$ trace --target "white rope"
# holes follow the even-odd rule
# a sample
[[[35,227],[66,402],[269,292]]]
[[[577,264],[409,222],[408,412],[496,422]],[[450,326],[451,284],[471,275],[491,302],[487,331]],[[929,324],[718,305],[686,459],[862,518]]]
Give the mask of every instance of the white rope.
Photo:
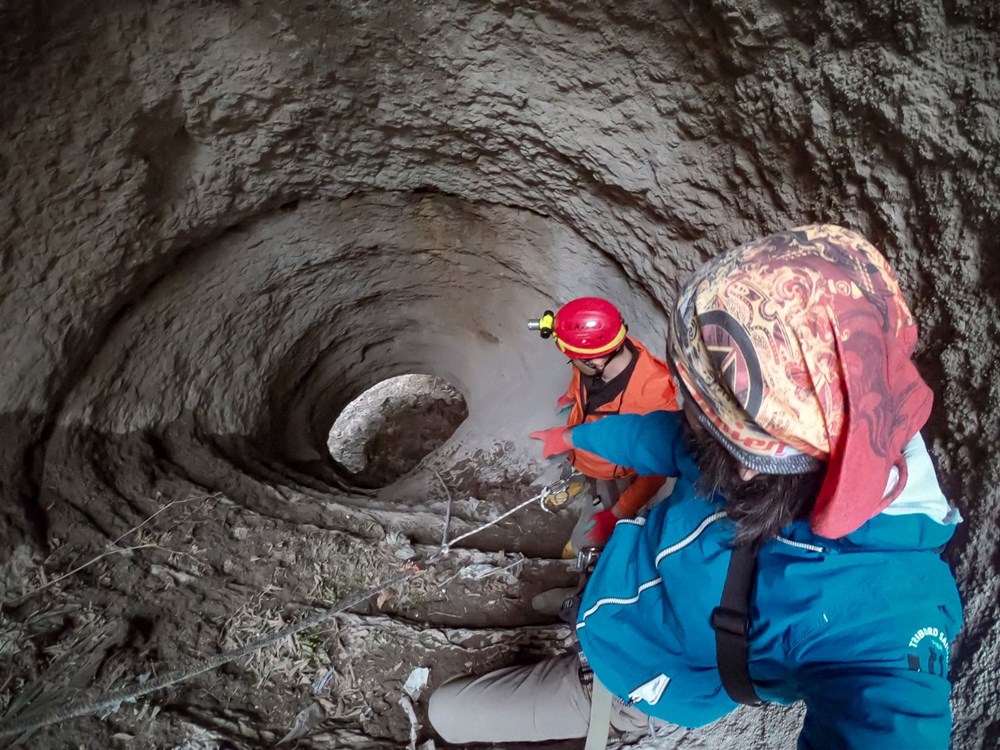
[[[548,487],[546,489],[499,516],[495,519],[453,539],[449,543],[442,545],[440,552],[446,555],[450,552],[450,548],[456,543],[498,523],[516,512],[537,501],[548,493]]]

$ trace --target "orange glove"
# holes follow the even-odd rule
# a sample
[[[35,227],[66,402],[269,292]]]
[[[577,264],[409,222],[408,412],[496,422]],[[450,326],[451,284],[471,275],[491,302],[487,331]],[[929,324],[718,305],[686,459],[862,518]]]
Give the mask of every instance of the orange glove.
[[[665,477],[656,475],[637,476],[620,496],[614,507],[618,518],[634,518],[638,513],[660,489],[665,481]]]
[[[530,433],[529,437],[543,442],[542,453],[543,458],[549,458],[553,456],[568,452],[573,447],[569,441],[567,434],[572,427],[566,426],[558,426]]]
[[[586,539],[596,547],[603,547],[611,537],[616,524],[619,519],[611,509],[606,509],[594,515],[589,522],[585,530]]]

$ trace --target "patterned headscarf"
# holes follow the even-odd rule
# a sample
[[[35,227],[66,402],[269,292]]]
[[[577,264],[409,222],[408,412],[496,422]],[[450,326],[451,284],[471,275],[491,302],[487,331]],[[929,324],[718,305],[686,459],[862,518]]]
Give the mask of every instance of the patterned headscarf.
[[[834,225],[810,225],[782,232],[745,244],[713,259],[696,271],[681,290],[667,339],[677,378],[700,411],[700,421],[743,464],[762,473],[789,474],[816,470],[825,462],[827,472],[809,523],[815,532],[832,539],[849,534],[887,506],[906,482],[902,447],[927,422],[933,397],[910,359],[918,333],[894,275],[885,258],[859,234]],[[893,494],[883,497],[891,467],[895,465],[901,474]]]

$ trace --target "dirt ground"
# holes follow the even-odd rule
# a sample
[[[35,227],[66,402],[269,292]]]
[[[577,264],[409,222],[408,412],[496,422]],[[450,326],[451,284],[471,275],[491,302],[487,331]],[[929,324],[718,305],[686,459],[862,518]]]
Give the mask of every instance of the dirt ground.
[[[398,574],[407,561],[427,559],[437,550],[394,532],[373,543],[349,534],[314,527],[298,529],[290,539],[280,522],[237,506],[221,493],[164,498],[160,510],[101,550],[55,541],[47,558],[19,547],[0,573],[4,606],[0,618],[0,656],[5,677],[0,690],[0,712],[26,721],[79,697],[79,690],[92,684],[89,695],[133,688],[171,668],[197,664],[199,657],[236,649]],[[456,549],[435,565],[312,628],[202,675],[96,717],[81,718],[20,736],[11,747],[104,747],[108,737],[121,748],[320,747],[400,747],[409,744],[412,727],[420,744],[430,740],[426,719],[426,693],[447,676],[533,659],[560,649],[570,636],[567,626],[531,611],[530,597],[551,587],[571,585],[576,577],[557,555],[572,519],[543,513],[536,504],[483,533],[483,539],[532,537],[528,529],[545,529],[545,537],[529,545],[552,559],[529,558],[519,551],[488,553]],[[335,455],[367,477],[390,481],[443,443],[465,415],[464,401],[452,387],[411,376],[369,395],[331,433],[331,449],[352,448]],[[454,518],[474,517],[494,505],[513,506],[533,489],[477,485],[473,466],[464,472],[440,477],[451,493]],[[432,663],[427,687],[412,704],[418,724],[415,729],[401,703],[404,683],[412,670]],[[429,415],[417,429],[410,429],[423,413]],[[279,742],[297,729],[303,736]]]

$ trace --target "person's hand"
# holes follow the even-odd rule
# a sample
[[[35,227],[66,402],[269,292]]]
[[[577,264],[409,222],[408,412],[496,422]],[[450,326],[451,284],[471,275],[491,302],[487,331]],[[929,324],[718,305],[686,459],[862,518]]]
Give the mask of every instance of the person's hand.
[[[565,415],[572,406],[574,402],[574,398],[567,394],[563,394],[557,401],[557,407],[556,414],[560,416]]]
[[[530,433],[529,437],[543,442],[542,451],[543,458],[549,458],[553,456],[568,452],[572,447],[567,437],[567,433],[571,428],[568,426],[558,426]]]
[[[603,547],[609,540],[619,519],[611,509],[606,509],[593,516],[584,530],[586,539],[596,547]]]

